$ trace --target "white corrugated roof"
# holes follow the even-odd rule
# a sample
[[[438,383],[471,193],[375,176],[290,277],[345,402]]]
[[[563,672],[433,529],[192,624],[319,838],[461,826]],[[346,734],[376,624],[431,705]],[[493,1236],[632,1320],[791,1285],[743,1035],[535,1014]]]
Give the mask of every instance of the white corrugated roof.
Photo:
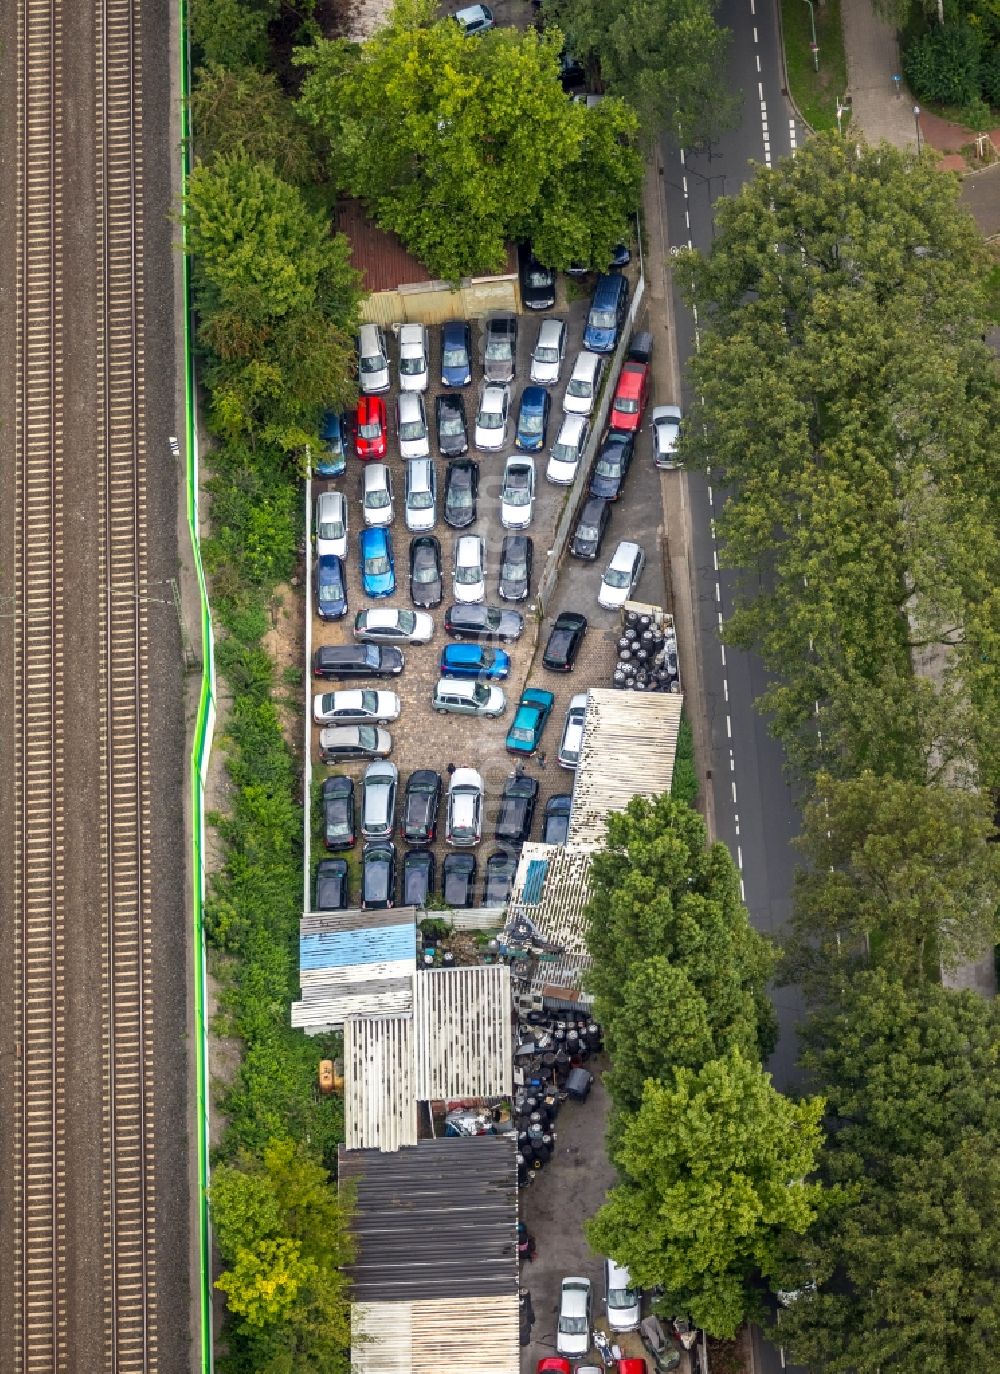
[[[519,1330],[517,1292],[505,1296],[396,1302],[352,1304],[352,1367],[356,1374],[440,1374],[447,1370],[461,1370],[468,1374],[519,1374]]]
[[[512,1092],[512,1054],[510,970],[505,964],[419,970],[414,982],[414,1047],[416,1064],[415,1087],[417,1101],[432,1101],[505,1096]]]
[[[569,844],[562,846],[528,843],[523,846],[508,908],[508,924],[514,924],[521,915],[531,921],[543,939],[558,946],[558,952],[542,955],[536,960],[529,986],[531,992],[552,998],[588,1004],[590,999],[581,992],[582,978],[590,963],[586,947],[583,913],[590,896],[590,865],[595,846]]]
[[[414,1093],[413,1023],[410,1016],[380,1018],[350,1017],[344,1021],[345,1139],[348,1149],[375,1149],[394,1152],[404,1145],[416,1144],[418,1136],[416,1099]]]

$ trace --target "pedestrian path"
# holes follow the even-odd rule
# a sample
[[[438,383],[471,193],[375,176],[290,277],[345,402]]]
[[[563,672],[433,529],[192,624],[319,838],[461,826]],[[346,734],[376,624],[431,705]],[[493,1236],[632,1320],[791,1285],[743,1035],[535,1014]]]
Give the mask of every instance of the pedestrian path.
[[[913,112],[914,102],[901,76],[901,64],[895,28],[875,13],[871,0],[841,0],[842,25],[847,60],[849,89],[852,99],[852,122],[861,129],[869,143],[885,141],[899,148],[915,148],[917,141],[916,119]]]

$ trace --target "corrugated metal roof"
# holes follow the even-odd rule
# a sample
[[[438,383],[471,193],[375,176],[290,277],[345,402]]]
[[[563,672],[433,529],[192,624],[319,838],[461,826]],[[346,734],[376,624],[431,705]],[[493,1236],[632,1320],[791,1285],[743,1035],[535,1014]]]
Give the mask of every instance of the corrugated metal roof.
[[[528,918],[543,941],[553,944],[557,949],[534,959],[527,990],[545,997],[588,1004],[591,999],[581,991],[582,978],[590,963],[585,940],[583,913],[589,899],[590,864],[595,847],[574,845],[557,846],[529,843],[523,846],[508,908],[508,922],[504,934],[509,934],[520,918]],[[544,880],[539,893],[536,878],[540,865],[544,865]]]
[[[345,1131],[346,1147],[351,1150],[372,1148],[384,1151],[394,1151],[405,1145],[416,1145],[418,1136],[416,1099],[414,1091],[414,1061],[413,1024],[410,1016],[377,1018],[349,1017],[344,1022]]]
[[[598,846],[604,843],[607,817],[610,812],[624,809],[633,795],[652,797],[670,790],[683,698],[682,693],[654,693],[591,688],[589,694],[580,758],[575,777],[568,835],[569,845],[588,844]]]
[[[462,1098],[507,1096],[512,1092],[511,973],[505,964],[419,971],[414,983],[414,1045],[416,1064],[416,1098],[421,1101],[457,1100]]]
[[[301,1000],[292,1004],[291,1021],[293,1026],[313,1035],[339,1028],[348,1016],[394,1016],[412,1010],[412,975],[416,967],[416,909],[410,906],[384,911],[349,910],[340,912],[307,914],[300,922],[300,974]]]
[[[465,1374],[519,1374],[519,1331],[517,1295],[484,1297],[471,1304],[465,1299],[445,1299],[416,1302],[369,1302],[352,1304],[352,1367],[356,1374],[443,1374],[449,1370],[461,1370]]]
[[[424,1141],[391,1154],[339,1149],[339,1181],[356,1189],[352,1228],[357,1244],[357,1258],[349,1270],[355,1302],[418,1301],[428,1299],[461,1299],[518,1295],[518,1264],[516,1250],[517,1190],[516,1141],[506,1135],[468,1138],[451,1137]],[[475,1321],[477,1307],[468,1306],[469,1322]],[[474,1359],[474,1345],[465,1353]]]

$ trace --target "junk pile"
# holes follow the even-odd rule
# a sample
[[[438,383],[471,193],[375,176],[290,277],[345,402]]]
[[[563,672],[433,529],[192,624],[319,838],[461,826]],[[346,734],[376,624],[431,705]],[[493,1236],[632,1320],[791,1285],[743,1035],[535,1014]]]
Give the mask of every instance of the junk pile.
[[[519,1018],[514,1059],[515,1092],[512,1103],[512,1129],[517,1133],[519,1185],[523,1186],[550,1161],[554,1153],[556,1137],[555,1122],[561,1107],[567,1100],[586,1102],[594,1080],[586,1063],[601,1051],[603,1041],[601,1029],[586,1013],[531,1011]]]
[[[627,605],[622,614],[622,632],[618,640],[617,659],[612,679],[613,687],[638,691],[677,692],[681,691],[676,631],[672,615],[652,606],[641,609],[630,609]]]

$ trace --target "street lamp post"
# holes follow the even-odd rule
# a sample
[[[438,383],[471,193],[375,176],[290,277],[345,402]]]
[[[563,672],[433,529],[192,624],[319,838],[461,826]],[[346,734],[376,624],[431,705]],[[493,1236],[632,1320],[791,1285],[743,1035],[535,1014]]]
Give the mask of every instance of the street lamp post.
[[[815,19],[814,0],[805,0],[809,7],[810,13],[812,38],[811,47],[815,69],[818,73],[819,67],[819,60],[818,56],[819,50],[818,46]]]
[[[921,112],[921,108],[918,104],[914,104],[913,108],[913,112],[915,123],[917,146],[917,152],[919,156],[921,149],[921,132],[919,119]]]

